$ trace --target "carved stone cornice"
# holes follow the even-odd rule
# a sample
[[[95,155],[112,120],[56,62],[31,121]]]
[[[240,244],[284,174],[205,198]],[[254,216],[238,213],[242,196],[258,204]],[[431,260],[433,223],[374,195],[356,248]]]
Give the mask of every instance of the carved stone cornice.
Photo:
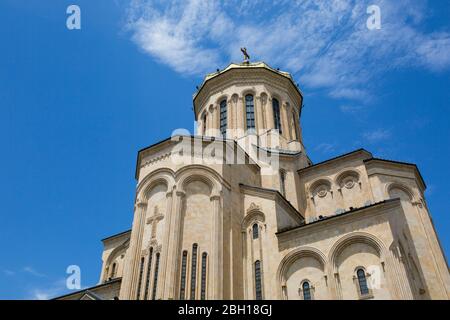
[[[141,169],[146,167],[157,162],[164,160],[170,157],[171,156],[171,152],[169,152],[152,158],[144,160],[146,161],[141,162],[141,166],[140,167]]]

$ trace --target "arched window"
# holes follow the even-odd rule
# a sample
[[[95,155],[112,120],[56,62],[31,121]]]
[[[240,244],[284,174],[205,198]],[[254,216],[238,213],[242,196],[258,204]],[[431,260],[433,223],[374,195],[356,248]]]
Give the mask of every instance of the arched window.
[[[206,112],[204,112],[202,118],[202,135],[206,135],[206,128],[207,120],[207,116]]]
[[[220,102],[220,131],[222,136],[224,137],[226,136],[227,124],[227,102],[228,101],[224,100]]]
[[[141,259],[139,275],[138,285],[137,289],[137,293],[136,300],[139,300],[140,298],[141,289],[142,283],[143,271],[144,267],[145,259],[143,256]]]
[[[261,265],[259,260],[257,260],[254,265],[255,279],[255,299],[258,300],[262,300],[262,290],[261,271]]]
[[[307,281],[306,281],[302,284],[303,298],[305,300],[312,300],[311,291],[310,283]]]
[[[111,271],[111,278],[115,278],[116,268],[116,263],[113,263]]]
[[[159,268],[160,252],[156,253],[156,257],[154,273],[153,287],[152,294],[152,300],[155,300],[156,298],[157,289],[158,279]]]
[[[193,300],[195,299],[196,285],[197,277],[196,279],[197,271],[197,252],[198,246],[197,244],[193,244],[192,257],[191,276],[191,292],[190,299]]]
[[[368,295],[369,293],[369,289],[367,285],[366,273],[365,272],[362,268],[357,270],[357,277],[359,286],[360,294],[363,295]]]
[[[279,102],[276,98],[272,99],[272,105],[274,117],[274,123],[275,129],[279,131],[280,134],[282,134],[281,122],[280,109]]]
[[[183,251],[182,258],[181,272],[180,291],[180,300],[184,300],[185,299],[186,281],[187,261],[187,257],[188,253],[187,251]]]
[[[282,195],[285,196],[286,196],[285,184],[286,180],[286,175],[285,171],[281,170],[280,171],[280,190]]]
[[[254,105],[254,99],[253,95],[247,95],[245,96],[246,110],[246,120],[247,130],[251,130],[255,129],[255,124]]]
[[[255,223],[254,225],[253,223],[252,229],[253,239],[258,239],[259,235],[259,228],[257,223]]]
[[[202,260],[201,279],[201,300],[205,300],[206,298],[206,293],[207,273],[207,254],[205,251],[202,255]]]
[[[150,248],[149,255],[149,257],[147,265],[146,280],[146,284],[144,294],[144,300],[147,300],[148,297],[148,293],[150,285],[151,275],[151,269],[153,253],[153,248]]]

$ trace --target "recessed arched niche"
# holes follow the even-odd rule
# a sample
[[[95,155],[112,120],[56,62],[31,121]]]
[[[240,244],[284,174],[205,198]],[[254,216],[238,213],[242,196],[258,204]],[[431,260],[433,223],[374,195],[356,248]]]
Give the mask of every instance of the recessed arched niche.
[[[168,189],[167,183],[162,181],[154,184],[146,190],[145,195],[147,199],[147,207],[146,211],[144,232],[142,245],[143,244],[144,248],[142,249],[147,249],[149,245],[152,240],[157,240],[159,244],[162,242],[166,219],[167,198],[166,196]]]
[[[320,179],[311,184],[309,189],[310,197],[312,205],[317,217],[321,215],[325,216],[331,214],[335,205],[334,197],[330,181],[326,179]]]

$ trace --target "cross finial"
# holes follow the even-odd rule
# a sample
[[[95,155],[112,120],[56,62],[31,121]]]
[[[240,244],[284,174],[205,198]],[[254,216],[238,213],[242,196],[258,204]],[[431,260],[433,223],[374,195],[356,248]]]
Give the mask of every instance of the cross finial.
[[[247,50],[244,46],[243,48],[240,48],[240,49],[244,56],[244,62],[249,62],[250,58],[249,53],[248,55]]]

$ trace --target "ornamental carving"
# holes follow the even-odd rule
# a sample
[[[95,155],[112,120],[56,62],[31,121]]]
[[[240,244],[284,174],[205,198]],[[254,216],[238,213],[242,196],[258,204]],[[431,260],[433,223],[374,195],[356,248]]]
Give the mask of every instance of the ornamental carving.
[[[260,211],[260,206],[256,205],[255,203],[251,203],[248,209],[247,208],[247,213],[253,211]]]
[[[326,185],[321,185],[317,187],[314,192],[313,195],[317,195],[318,197],[323,198],[327,195],[329,191],[329,187]]]

